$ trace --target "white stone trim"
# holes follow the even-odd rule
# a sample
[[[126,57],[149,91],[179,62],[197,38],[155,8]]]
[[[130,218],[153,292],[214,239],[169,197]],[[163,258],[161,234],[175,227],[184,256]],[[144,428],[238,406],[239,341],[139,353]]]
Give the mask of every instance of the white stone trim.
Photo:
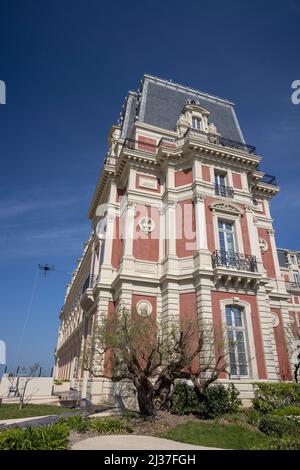
[[[215,241],[216,250],[220,250],[219,234],[218,227],[218,219],[222,220],[227,221],[234,224],[234,231],[233,231],[236,250],[237,253],[244,253],[243,244],[242,232],[241,228],[240,219],[239,217],[226,214],[220,213],[213,211],[213,222]]]
[[[258,371],[257,366],[255,345],[254,338],[252,321],[251,314],[251,305],[247,302],[240,300],[238,296],[233,296],[231,300],[230,298],[226,299],[220,300],[220,305],[222,324],[225,330],[226,328],[226,306],[233,305],[242,308],[244,315],[243,320],[245,323],[246,341],[247,357],[249,365],[249,375],[241,378],[242,381],[245,378],[250,377],[255,380],[258,379]]]

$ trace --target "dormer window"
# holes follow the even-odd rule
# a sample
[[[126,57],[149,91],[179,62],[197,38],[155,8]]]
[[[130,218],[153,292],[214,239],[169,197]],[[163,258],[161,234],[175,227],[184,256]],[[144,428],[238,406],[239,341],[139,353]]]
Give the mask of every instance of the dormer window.
[[[199,130],[203,130],[202,127],[202,119],[197,117],[193,117],[192,120],[192,128],[195,129]]]
[[[202,107],[197,100],[189,99],[186,103],[176,124],[176,129],[179,135],[184,135],[188,128],[191,128],[198,131],[208,132],[208,123],[209,111]]]

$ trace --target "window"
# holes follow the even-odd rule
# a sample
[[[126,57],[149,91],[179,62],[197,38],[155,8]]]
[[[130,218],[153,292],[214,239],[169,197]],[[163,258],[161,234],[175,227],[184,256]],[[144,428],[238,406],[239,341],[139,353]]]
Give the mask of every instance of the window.
[[[233,306],[226,306],[226,321],[227,337],[229,349],[229,356],[230,374],[234,376],[248,376],[248,367],[246,349],[245,339],[246,333],[245,328],[243,324],[243,315],[244,311],[242,308]]]
[[[298,271],[293,271],[293,282],[297,285],[295,286],[300,287],[300,276]]]
[[[233,192],[233,188],[227,186],[226,175],[225,173],[215,172],[215,193],[220,196],[233,198],[234,193]]]
[[[192,120],[192,127],[193,129],[202,130],[202,122],[201,118],[199,118],[193,117]]]
[[[220,251],[233,252],[231,253],[235,252],[234,231],[234,224],[230,222],[219,220],[218,223],[219,241],[220,247]]]
[[[292,264],[296,264],[295,260],[295,256],[294,255],[290,255],[290,259]]]
[[[222,173],[215,172],[215,185],[218,186],[225,187],[226,185],[226,175]]]

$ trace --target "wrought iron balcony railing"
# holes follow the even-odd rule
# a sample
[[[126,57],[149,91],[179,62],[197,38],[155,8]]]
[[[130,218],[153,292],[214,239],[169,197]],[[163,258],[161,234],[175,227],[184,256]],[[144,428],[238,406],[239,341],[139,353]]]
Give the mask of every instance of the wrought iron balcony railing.
[[[226,197],[233,198],[234,194],[234,192],[233,188],[228,186],[224,185],[215,184],[215,193],[216,195]]]
[[[186,133],[185,136],[186,137],[191,134],[192,135],[193,133],[201,135],[210,143],[211,143],[225,147],[231,148],[244,151],[250,154],[255,154],[256,152],[256,147],[251,145],[229,139],[224,137],[217,134],[208,133],[199,129],[189,128]]]
[[[220,250],[221,251],[217,250],[212,253],[212,262],[213,268],[219,267],[223,267],[231,269],[231,268],[246,271],[253,272],[257,272],[257,264],[256,257],[251,255],[242,254],[233,252]]]
[[[277,186],[278,185],[276,179],[276,177],[272,175],[268,174],[264,174],[264,175],[261,180],[262,183],[271,184],[275,186]]]
[[[139,140],[132,139],[130,138],[126,138],[123,144],[123,148],[126,148],[132,150],[140,150],[145,151],[151,153],[156,153],[157,149],[157,145],[149,143]]]
[[[189,138],[193,137],[199,138],[205,142],[207,142],[225,147],[234,149],[241,150],[250,154],[255,154],[256,150],[254,146],[246,144],[226,138],[216,134],[208,133],[204,131],[197,129],[189,128],[186,132],[183,137],[178,138],[174,138],[162,137],[158,143],[156,144],[145,142],[141,140],[137,140],[130,138],[125,139],[122,147],[126,149],[135,150],[140,150],[151,153],[157,153],[157,150],[162,146],[173,148],[179,147],[185,143]]]

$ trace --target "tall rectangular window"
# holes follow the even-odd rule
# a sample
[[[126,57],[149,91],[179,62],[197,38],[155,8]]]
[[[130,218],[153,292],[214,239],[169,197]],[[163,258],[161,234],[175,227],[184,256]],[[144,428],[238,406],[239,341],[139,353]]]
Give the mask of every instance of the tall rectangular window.
[[[222,187],[225,187],[226,185],[226,175],[222,173],[216,172],[215,173],[215,185]]]
[[[293,281],[296,285],[300,287],[300,276],[298,271],[293,271]]]
[[[192,120],[192,127],[193,129],[202,130],[202,120],[199,118],[193,117]]]
[[[246,340],[245,342],[246,333],[245,328],[243,322],[243,310],[239,307],[230,306],[226,306],[226,322],[227,336],[229,351],[229,356],[230,374],[234,376],[248,376],[248,365],[246,349]]]
[[[233,223],[225,221],[219,220],[218,223],[219,241],[220,247],[220,251],[231,252],[235,252],[234,230],[234,227]]]

